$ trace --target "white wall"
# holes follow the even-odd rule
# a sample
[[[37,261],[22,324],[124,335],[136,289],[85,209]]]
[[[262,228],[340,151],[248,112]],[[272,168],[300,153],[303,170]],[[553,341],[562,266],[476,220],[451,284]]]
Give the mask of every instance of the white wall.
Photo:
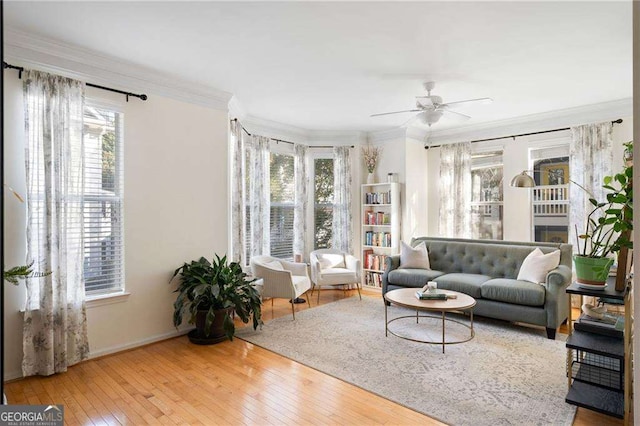
[[[509,186],[510,181],[515,175],[532,168],[529,162],[529,151],[533,149],[542,149],[555,146],[570,138],[570,131],[565,131],[521,137],[514,139],[506,139],[496,142],[496,146],[503,146],[504,204],[503,235],[504,240],[527,241],[532,239],[532,218],[530,198],[532,191],[519,188],[514,188]],[[440,148],[433,148],[428,150],[428,157],[427,161],[428,169],[429,192],[424,195],[427,199],[428,213],[428,230],[426,235],[433,236],[438,236],[438,226],[439,192],[437,183],[439,176],[439,162]],[[632,140],[633,125],[631,117],[625,117],[622,124],[615,124],[613,128],[612,137],[614,148],[613,172],[618,172],[622,164],[623,143]]]
[[[414,140],[408,139],[406,143],[405,156],[405,162],[406,168],[405,173],[402,209],[403,214],[402,235],[402,240],[408,242],[413,238],[427,235],[428,229],[428,195],[432,188],[431,183],[428,178],[428,151],[424,147],[422,143]]]
[[[118,303],[91,305],[87,312],[91,355],[96,356],[135,346],[174,335],[176,331],[172,324],[172,304],[175,299],[169,280],[173,271],[184,262],[203,256],[212,257],[213,253],[225,254],[228,246],[228,164],[228,117],[226,111],[195,105],[149,94],[146,103],[133,98],[126,104],[121,96],[88,87],[87,97],[105,98],[122,104],[124,116],[125,269],[125,289],[129,297],[118,299]],[[21,83],[12,71],[5,71],[5,181],[24,194],[24,157]],[[24,285],[17,288],[5,285],[5,379],[19,376],[22,347],[22,325],[19,310],[24,302]],[[5,193],[5,249],[7,265],[24,263],[26,249],[24,240],[25,206],[14,202]]]

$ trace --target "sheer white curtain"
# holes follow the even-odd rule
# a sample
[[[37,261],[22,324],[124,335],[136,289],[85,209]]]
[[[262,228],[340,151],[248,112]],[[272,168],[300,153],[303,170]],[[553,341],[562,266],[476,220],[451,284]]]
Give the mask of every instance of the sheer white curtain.
[[[235,120],[231,122],[231,139],[232,161],[231,181],[232,189],[231,193],[232,215],[232,260],[237,262],[241,265],[246,265],[246,204],[245,200],[246,194],[245,181],[246,172],[245,157],[244,134],[240,121]]]
[[[269,163],[270,159],[269,138],[252,134],[248,143],[249,161],[248,173],[249,177],[249,202],[250,230],[251,234],[250,245],[250,250],[251,256],[258,255],[270,255],[270,221],[269,216],[270,212]]]
[[[83,260],[83,218],[84,168],[82,132],[83,128],[84,84],[70,79],[34,71],[24,71],[24,90],[28,221],[27,226],[27,260],[34,261],[38,269],[52,272],[47,277],[26,279],[27,300],[23,329],[23,356],[22,369],[24,375],[48,375],[65,371],[68,367],[85,359],[89,356],[84,295]]]
[[[334,162],[334,202],[333,207],[332,240],[332,248],[340,250],[347,253],[352,253],[351,204],[352,195],[351,190],[351,185],[352,181],[350,159],[350,148],[346,146],[338,146],[333,148]]]
[[[570,143],[569,170],[571,179],[585,188],[589,193],[574,185],[570,185],[570,212],[569,243],[574,244],[574,252],[578,250],[575,230],[577,225],[579,234],[584,233],[586,216],[593,208],[589,201],[590,193],[599,201],[606,201],[605,191],[602,187],[604,177],[612,174],[613,159],[611,134],[612,130],[611,122],[584,125],[571,128],[572,134],[572,139]]]
[[[307,188],[309,184],[308,167],[308,146],[300,144],[294,144],[294,165],[295,187],[294,228],[293,251],[294,255],[301,255],[303,259],[307,256],[306,238],[307,230],[307,219],[308,207]]]
[[[471,145],[468,141],[463,143],[443,145],[440,149],[440,171],[439,192],[440,196],[439,217],[439,235],[445,237],[471,238],[471,205],[472,191],[471,168]]]

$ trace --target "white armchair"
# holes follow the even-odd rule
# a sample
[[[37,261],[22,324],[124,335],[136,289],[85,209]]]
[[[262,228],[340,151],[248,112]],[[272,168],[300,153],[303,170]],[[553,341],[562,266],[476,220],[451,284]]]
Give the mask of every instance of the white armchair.
[[[262,297],[271,297],[273,307],[273,298],[286,298],[291,300],[293,319],[295,319],[294,299],[307,292],[311,287],[311,282],[307,272],[307,265],[304,263],[296,263],[287,261],[273,257],[264,255],[251,257],[251,267],[253,276],[262,279]],[[308,296],[307,301],[310,307],[310,301]]]
[[[313,284],[312,293],[318,285],[318,304],[320,295],[319,287],[324,286],[331,286],[355,284],[361,300],[360,283],[360,260],[354,256],[335,249],[319,249],[310,253],[311,271],[311,276]]]

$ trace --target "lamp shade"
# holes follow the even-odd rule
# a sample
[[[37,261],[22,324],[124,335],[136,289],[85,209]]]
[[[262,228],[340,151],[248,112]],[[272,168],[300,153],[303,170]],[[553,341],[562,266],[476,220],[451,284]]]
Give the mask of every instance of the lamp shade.
[[[514,187],[527,188],[534,187],[535,183],[534,179],[525,171],[524,171],[514,177],[511,181],[510,186]]]

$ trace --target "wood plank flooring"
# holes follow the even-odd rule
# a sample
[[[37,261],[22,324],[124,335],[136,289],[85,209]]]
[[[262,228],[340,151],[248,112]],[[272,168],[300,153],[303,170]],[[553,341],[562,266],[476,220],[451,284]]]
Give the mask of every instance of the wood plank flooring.
[[[249,424],[265,425],[300,424],[311,425],[344,424],[352,425],[397,424],[442,425],[435,420],[293,361],[237,339],[211,346],[192,345],[185,336],[84,362],[71,368],[65,373],[47,377],[33,377],[4,384],[9,404],[64,404],[66,425],[98,425],[183,424],[222,425]],[[621,425],[623,421],[579,408],[573,425]],[[264,321],[291,313],[290,304],[285,300],[276,300],[273,309],[269,300],[264,304]],[[358,294],[354,291],[322,290],[320,305]],[[296,310],[308,309],[308,304],[298,304]],[[311,305],[316,306],[315,294]]]

